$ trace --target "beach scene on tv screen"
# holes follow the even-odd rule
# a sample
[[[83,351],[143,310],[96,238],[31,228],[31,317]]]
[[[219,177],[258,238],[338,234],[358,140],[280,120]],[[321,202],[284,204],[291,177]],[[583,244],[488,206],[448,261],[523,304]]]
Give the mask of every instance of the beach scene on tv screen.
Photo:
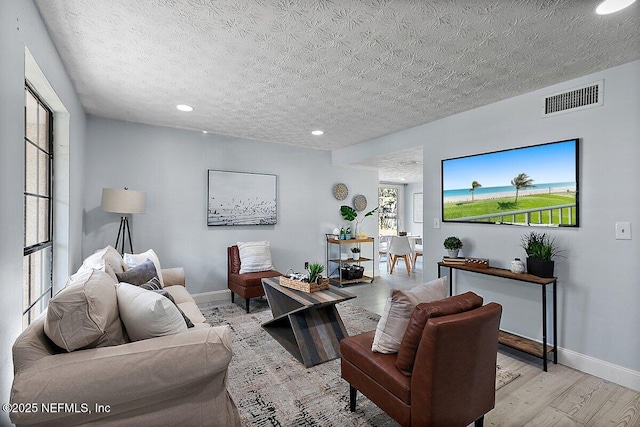
[[[503,223],[508,224],[560,226],[577,226],[577,181],[576,161],[577,140],[565,141],[447,160],[442,161],[443,207],[443,221]]]

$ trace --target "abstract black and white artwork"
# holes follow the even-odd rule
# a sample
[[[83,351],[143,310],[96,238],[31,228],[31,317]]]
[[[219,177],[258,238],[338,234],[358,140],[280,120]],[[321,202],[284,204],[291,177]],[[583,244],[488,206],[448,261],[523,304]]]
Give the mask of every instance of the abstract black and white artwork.
[[[277,180],[276,175],[212,170],[208,170],[208,203],[207,226],[259,225],[271,225],[277,223]]]

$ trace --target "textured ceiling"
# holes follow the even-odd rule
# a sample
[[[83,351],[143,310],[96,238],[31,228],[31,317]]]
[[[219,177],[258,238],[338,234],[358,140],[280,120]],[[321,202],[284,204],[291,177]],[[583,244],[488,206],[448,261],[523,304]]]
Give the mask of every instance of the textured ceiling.
[[[422,182],[423,170],[423,146],[413,148],[395,152],[382,156],[369,158],[365,161],[355,162],[353,165],[376,169],[379,171],[380,181],[395,183],[411,183]]]
[[[622,12],[600,18],[593,12],[600,0],[220,0],[35,0],[87,113],[129,121],[197,130],[321,149],[338,149],[640,58],[640,1]],[[183,113],[174,108],[179,102],[195,106],[193,113]],[[326,132],[319,138],[309,134],[316,127]]]

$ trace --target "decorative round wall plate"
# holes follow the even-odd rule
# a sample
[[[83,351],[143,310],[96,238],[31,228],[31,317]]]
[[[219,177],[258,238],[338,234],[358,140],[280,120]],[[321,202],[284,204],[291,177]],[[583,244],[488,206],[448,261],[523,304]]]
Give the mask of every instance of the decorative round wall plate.
[[[339,183],[335,185],[333,190],[334,196],[337,200],[345,200],[348,195],[348,189],[345,183]]]
[[[357,211],[363,211],[367,206],[367,200],[365,196],[363,195],[358,195],[354,197],[354,206]]]

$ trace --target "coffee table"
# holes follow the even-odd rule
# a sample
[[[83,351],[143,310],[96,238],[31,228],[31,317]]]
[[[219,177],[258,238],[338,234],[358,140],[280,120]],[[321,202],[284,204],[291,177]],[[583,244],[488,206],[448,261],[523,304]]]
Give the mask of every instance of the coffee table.
[[[263,288],[273,315],[273,319],[263,323],[262,327],[291,354],[308,368],[340,357],[339,346],[340,340],[349,336],[336,308],[335,304],[357,297],[332,285],[326,290],[309,293],[280,286],[278,277],[262,279]]]

